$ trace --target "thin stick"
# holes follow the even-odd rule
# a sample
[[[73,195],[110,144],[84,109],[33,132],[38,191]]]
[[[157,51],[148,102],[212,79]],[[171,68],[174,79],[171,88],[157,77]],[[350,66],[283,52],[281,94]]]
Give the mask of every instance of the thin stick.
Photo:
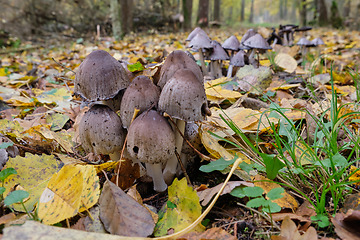
[[[178,160],[178,162],[183,172],[186,179],[187,179],[188,185],[192,186],[193,188],[193,186],[187,173],[182,161],[178,152],[176,151],[175,150],[175,154]]]
[[[53,58],[51,59],[60,66],[68,70],[69,71],[73,72],[75,74],[77,73],[71,69],[68,68],[62,64],[58,62]]]

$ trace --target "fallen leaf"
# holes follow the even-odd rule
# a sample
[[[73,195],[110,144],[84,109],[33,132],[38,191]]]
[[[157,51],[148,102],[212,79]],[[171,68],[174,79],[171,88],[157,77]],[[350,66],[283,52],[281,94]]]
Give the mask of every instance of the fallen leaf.
[[[100,206],[100,218],[103,223],[106,230],[112,234],[135,237],[136,236],[141,236],[145,237],[149,235],[153,232],[155,224],[151,215],[149,211],[117,186],[113,183],[109,181],[106,181],[103,188],[100,198],[99,202]]]
[[[221,157],[225,159],[226,160],[231,160],[235,157],[230,153],[223,147],[219,144],[217,139],[213,136],[205,129],[201,129],[199,133],[201,138],[201,140],[204,146],[209,153],[216,158],[220,158]]]
[[[318,238],[316,230],[312,227],[308,228],[306,232],[302,235],[301,236],[294,222],[287,215],[283,221],[281,227],[281,231],[279,236],[272,236],[271,239],[274,240],[317,240]]]
[[[208,239],[225,240],[236,240],[237,238],[232,235],[224,230],[225,229],[217,228],[211,228],[201,233],[194,232],[188,233],[176,239],[179,240],[200,240],[198,239],[204,240]]]
[[[358,210],[354,210],[350,209],[346,214],[342,212],[340,212],[336,213],[335,217],[330,219],[333,224],[334,224],[336,233],[341,239],[348,240],[359,240],[360,238],[360,232],[358,226],[358,224],[360,220],[360,211]]]
[[[53,224],[74,216],[80,212],[90,208],[96,203],[99,197],[100,190],[99,187],[99,180],[94,167],[89,165],[65,165],[59,172],[52,177],[48,184],[46,189],[43,192],[40,198],[38,211],[38,215],[44,224]]]
[[[296,70],[297,66],[297,62],[296,61],[293,57],[288,54],[284,53],[278,53],[276,56],[274,62],[275,60],[276,65],[277,65],[282,68],[283,68],[285,72],[292,73]]]

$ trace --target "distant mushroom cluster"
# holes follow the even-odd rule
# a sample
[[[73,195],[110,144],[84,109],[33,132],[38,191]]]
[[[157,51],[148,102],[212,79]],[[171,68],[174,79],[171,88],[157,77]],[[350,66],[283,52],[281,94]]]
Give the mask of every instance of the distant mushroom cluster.
[[[159,82],[154,82],[147,76],[137,76],[131,82],[123,66],[108,53],[102,50],[96,50],[88,55],[79,67],[74,84],[74,93],[81,97],[83,101],[88,103],[90,108],[84,115],[79,124],[79,139],[85,151],[97,154],[109,155],[113,161],[118,161],[125,141],[127,154],[133,162],[140,162],[144,163],[148,174],[153,180],[155,191],[161,192],[167,190],[167,184],[171,183],[178,169],[178,156],[181,156],[186,125],[198,121],[202,121],[206,116],[211,114],[208,105],[204,87],[202,72],[197,64],[186,52],[178,50],[169,54],[161,68]],[[138,116],[133,120],[135,108],[139,110]],[[173,121],[169,121],[164,115],[172,116]],[[119,115],[115,112],[119,110]]]
[[[260,34],[255,32],[253,29],[249,29],[244,35],[240,42],[234,34],[227,39],[222,44],[209,38],[205,31],[198,27],[197,27],[187,37],[186,41],[189,41],[188,47],[195,52],[199,52],[199,59],[201,63],[201,68],[204,75],[208,75],[208,72],[212,80],[223,76],[222,69],[223,61],[230,60],[228,70],[226,76],[229,77],[233,76],[234,69],[245,66],[246,64],[250,64],[255,67],[259,67],[259,60],[255,58],[255,54],[272,48],[270,46],[267,42]],[[205,66],[205,60],[210,60],[209,69]]]

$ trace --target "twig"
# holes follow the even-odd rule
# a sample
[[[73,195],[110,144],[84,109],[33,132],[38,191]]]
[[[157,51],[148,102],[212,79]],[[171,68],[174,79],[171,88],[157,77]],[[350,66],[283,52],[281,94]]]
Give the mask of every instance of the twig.
[[[29,147],[24,146],[19,144],[14,143],[14,147],[15,145],[16,147],[24,149],[25,151],[37,154],[42,154],[42,152]]]
[[[188,175],[181,159],[179,154],[176,150],[174,151],[176,156],[178,160],[178,162],[184,174],[185,178],[186,178],[189,185],[193,187],[193,186]]]
[[[0,54],[4,54],[18,52],[29,50],[37,49],[41,47],[39,46],[34,46],[30,47],[26,47],[13,49],[8,49],[0,51]]]
[[[58,62],[53,58],[51,59],[60,66],[68,70],[69,71],[73,72],[75,74],[77,73],[71,69],[68,68],[62,64]]]

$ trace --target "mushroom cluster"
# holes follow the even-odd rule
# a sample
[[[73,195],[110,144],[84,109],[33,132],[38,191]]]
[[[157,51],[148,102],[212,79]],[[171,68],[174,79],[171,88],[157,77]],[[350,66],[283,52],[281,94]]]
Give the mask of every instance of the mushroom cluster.
[[[165,191],[174,178],[178,167],[178,158],[181,154],[183,146],[183,137],[186,124],[203,120],[206,116],[211,114],[209,110],[204,87],[202,71],[193,59],[185,52],[178,50],[169,54],[161,68],[160,78],[156,85],[148,76],[137,76],[131,82],[122,65],[106,52],[100,49],[89,54],[81,64],[75,79],[75,94],[81,96],[83,100],[89,103],[90,108],[84,115],[79,124],[79,137],[84,150],[98,154],[109,155],[111,159],[116,161],[120,158],[119,154],[124,144],[127,131],[126,151],[132,161],[144,163],[148,174],[153,179],[154,190],[160,192]],[[175,121],[170,121],[164,117],[165,113]],[[135,109],[139,110],[138,117],[134,116]],[[119,115],[114,111],[119,110]]]
[[[259,65],[259,61],[254,57],[256,53],[266,50],[271,49],[271,48],[267,42],[260,34],[256,33],[253,29],[249,29],[244,35],[240,42],[236,36],[232,35],[221,44],[209,38],[205,31],[198,27],[197,27],[187,37],[186,41],[189,41],[188,47],[195,52],[199,52],[199,59],[201,63],[201,68],[204,75],[210,74],[210,78],[214,79],[222,77],[222,67],[223,61],[230,60],[227,73],[227,77],[232,77],[236,66],[236,68],[242,67],[247,64],[251,64],[257,68]],[[209,69],[205,66],[205,59],[210,60]]]

